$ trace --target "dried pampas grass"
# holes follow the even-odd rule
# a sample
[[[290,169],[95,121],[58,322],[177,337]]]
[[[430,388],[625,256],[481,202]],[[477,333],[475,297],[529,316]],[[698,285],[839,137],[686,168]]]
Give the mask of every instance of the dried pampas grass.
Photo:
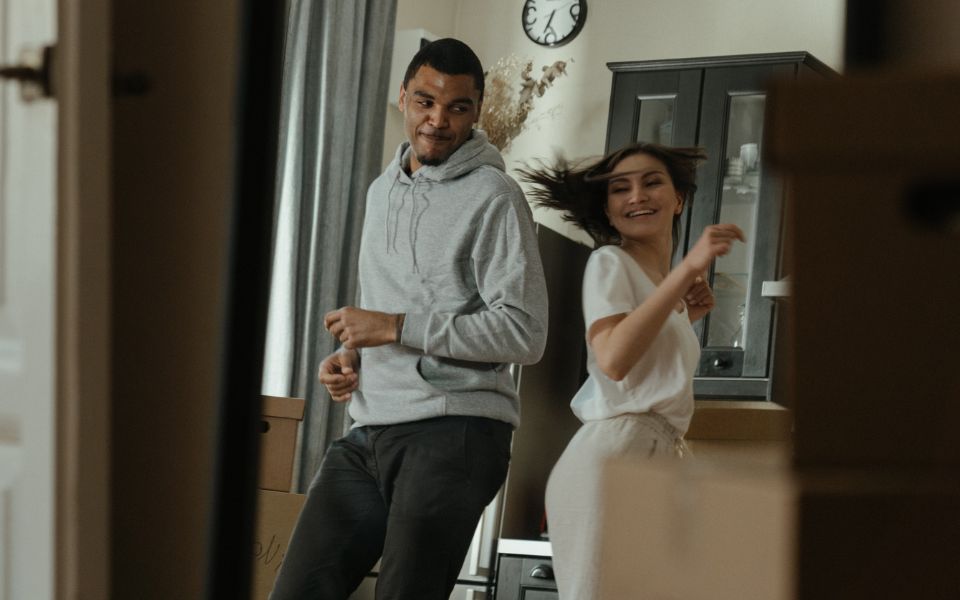
[[[538,80],[531,76],[533,66],[532,61],[510,55],[499,60],[485,75],[485,85],[484,100],[478,126],[485,131],[490,141],[502,152],[507,150],[514,139],[524,130],[528,116],[532,109],[535,98],[542,97],[557,77],[566,74],[567,61],[557,61],[551,65],[542,67],[542,72]]]

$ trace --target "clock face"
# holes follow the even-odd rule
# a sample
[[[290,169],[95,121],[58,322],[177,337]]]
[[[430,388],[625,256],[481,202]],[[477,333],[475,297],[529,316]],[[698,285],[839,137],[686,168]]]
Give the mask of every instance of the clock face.
[[[525,0],[522,15],[522,24],[527,36],[536,43],[545,46],[560,46],[572,40],[582,28],[586,18],[586,0]]]

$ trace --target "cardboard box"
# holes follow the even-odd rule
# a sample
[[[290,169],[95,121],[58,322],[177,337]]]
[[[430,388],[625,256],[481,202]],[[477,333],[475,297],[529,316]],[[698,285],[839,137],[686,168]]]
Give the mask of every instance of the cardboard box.
[[[305,495],[278,492],[266,490],[259,490],[258,497],[257,520],[256,524],[253,551],[254,564],[253,573],[252,600],[267,600],[287,549],[291,533],[305,501]]]
[[[264,396],[262,408],[262,424],[260,444],[260,468],[258,481],[260,489],[288,492],[291,488],[298,427],[304,415],[305,399],[299,398]]]
[[[839,79],[774,86],[768,98],[769,113],[767,154],[789,178],[791,193],[787,208],[786,271],[794,282],[792,299],[786,304],[790,344],[786,388],[793,394],[797,464],[804,467],[960,468],[960,442],[956,425],[960,417],[960,372],[955,363],[955,332],[960,331],[960,311],[948,308],[960,293],[960,278],[954,274],[960,261],[956,168],[960,161],[960,122],[954,117],[960,101],[960,77],[955,73],[910,72],[861,74]]]
[[[707,460],[729,464],[788,467],[791,460],[791,440],[792,412],[773,402],[722,400],[697,400],[693,419],[685,436],[688,446],[697,460]]]
[[[786,469],[732,469],[693,461],[640,463],[625,460],[612,462],[605,470],[604,486],[606,502],[601,512],[603,516],[600,557],[603,570],[599,591],[602,598],[644,598],[696,600],[792,600],[795,581],[796,507],[796,486]]]
[[[798,523],[797,598],[823,600],[874,600],[880,598],[957,598],[960,593],[960,571],[956,567],[960,549],[960,484],[954,472],[910,472],[873,470],[830,470],[800,475]]]
[[[697,400],[695,412],[689,428],[685,435],[686,440],[774,441],[788,441],[791,435],[792,415],[790,411],[772,402],[722,400]]]
[[[883,598],[955,598],[960,587],[960,571],[954,567],[960,551],[960,482],[952,471],[910,472],[899,470],[830,469],[798,472],[784,469],[734,468],[695,461],[668,464],[612,462],[605,471],[606,499],[600,561],[604,569],[599,591],[604,598],[649,598],[685,600],[853,600]]]

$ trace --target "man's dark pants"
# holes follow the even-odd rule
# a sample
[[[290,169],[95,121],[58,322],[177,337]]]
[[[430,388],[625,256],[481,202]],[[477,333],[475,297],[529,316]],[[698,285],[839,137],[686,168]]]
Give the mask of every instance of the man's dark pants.
[[[496,494],[505,479],[509,461],[512,426],[504,422],[478,417],[452,416],[394,425],[355,427],[348,435],[331,445],[312,484],[271,595],[271,600],[345,600],[382,556],[376,591],[376,600],[448,600],[482,512]]]

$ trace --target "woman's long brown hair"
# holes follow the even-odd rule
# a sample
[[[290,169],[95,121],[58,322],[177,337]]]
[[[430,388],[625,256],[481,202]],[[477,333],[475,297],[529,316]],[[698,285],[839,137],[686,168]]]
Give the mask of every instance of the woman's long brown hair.
[[[692,203],[696,188],[696,168],[706,157],[704,150],[698,147],[673,147],[644,142],[639,142],[614,151],[599,159],[573,163],[559,156],[552,166],[541,162],[539,168],[524,167],[518,171],[522,181],[532,184],[533,188],[528,194],[534,204],[563,212],[563,219],[574,223],[591,237],[597,245],[618,244],[622,238],[611,224],[605,212],[609,174],[624,159],[635,154],[647,154],[661,161],[666,167],[674,186],[683,200],[684,209]],[[680,215],[675,215],[673,221],[673,245],[675,250],[679,242],[680,228]]]

